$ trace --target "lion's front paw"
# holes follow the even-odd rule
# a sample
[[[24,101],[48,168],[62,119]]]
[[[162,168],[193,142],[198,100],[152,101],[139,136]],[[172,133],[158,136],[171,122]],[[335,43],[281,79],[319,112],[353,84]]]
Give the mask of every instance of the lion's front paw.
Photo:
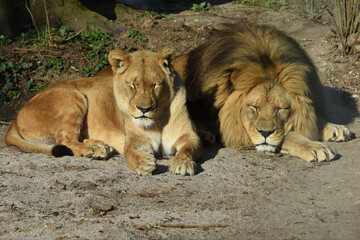
[[[337,142],[348,141],[351,137],[351,133],[349,129],[346,126],[334,124],[332,123],[327,123],[324,129],[323,128],[323,132],[322,136],[323,140],[332,142],[333,141]]]
[[[304,149],[301,148],[299,156],[309,162],[317,162],[330,161],[335,158],[337,154],[335,150],[330,147],[323,144],[315,141],[310,143],[305,146],[304,145]]]
[[[172,161],[171,164],[170,168],[170,172],[175,174],[182,175],[194,175],[196,171],[196,164],[192,159],[186,158],[180,158],[175,156]]]
[[[155,157],[149,154],[146,154],[147,156],[140,159],[139,164],[139,166],[134,170],[140,175],[151,175],[151,173],[155,170],[156,166],[156,161]]]

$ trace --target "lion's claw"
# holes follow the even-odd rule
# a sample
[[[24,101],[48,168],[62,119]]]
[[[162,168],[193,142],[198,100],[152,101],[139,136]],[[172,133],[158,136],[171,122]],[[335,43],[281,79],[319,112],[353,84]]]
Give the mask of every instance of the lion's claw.
[[[335,150],[328,146],[322,144],[318,142],[313,142],[310,151],[307,151],[303,152],[303,158],[308,161],[311,162],[320,162],[329,161],[333,160],[336,156],[337,154]]]

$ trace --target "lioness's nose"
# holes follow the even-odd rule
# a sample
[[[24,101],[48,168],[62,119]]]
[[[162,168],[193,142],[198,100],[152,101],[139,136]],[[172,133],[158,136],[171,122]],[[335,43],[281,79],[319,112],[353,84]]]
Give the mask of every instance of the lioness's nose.
[[[136,108],[140,110],[140,111],[144,113],[148,112],[152,110],[152,106],[148,107],[144,107],[136,106]]]
[[[275,130],[256,130],[265,138],[266,138],[275,132]]]

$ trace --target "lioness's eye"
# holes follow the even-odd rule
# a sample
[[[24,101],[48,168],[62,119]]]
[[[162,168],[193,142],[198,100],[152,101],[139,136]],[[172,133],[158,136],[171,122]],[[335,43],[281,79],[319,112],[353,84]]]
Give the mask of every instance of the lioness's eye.
[[[135,84],[130,82],[126,82],[131,88],[135,89]]]
[[[154,88],[157,88],[162,85],[162,82],[161,82],[154,84]]]

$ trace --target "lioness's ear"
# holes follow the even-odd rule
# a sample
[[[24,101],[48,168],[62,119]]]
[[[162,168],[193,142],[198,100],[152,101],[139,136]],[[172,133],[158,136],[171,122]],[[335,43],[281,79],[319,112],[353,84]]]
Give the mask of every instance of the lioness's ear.
[[[110,52],[108,58],[109,62],[112,66],[113,73],[116,74],[117,72],[121,72],[125,71],[125,70],[129,64],[130,56],[126,53],[124,51],[118,50],[114,50]]]
[[[166,71],[170,72],[172,69],[171,62],[174,56],[174,49],[170,47],[166,47],[164,48],[158,52],[157,57],[158,60],[161,66],[165,68]]]

